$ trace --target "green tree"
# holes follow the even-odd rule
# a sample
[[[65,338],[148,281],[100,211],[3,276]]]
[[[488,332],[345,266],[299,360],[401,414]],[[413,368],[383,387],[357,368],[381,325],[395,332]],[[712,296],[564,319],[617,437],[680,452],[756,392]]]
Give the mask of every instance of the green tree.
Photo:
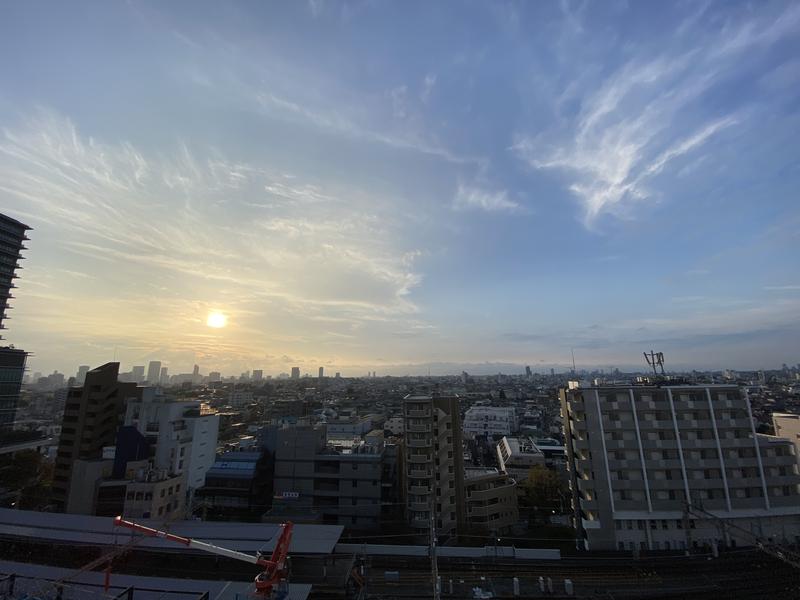
[[[527,479],[521,483],[522,493],[520,499],[520,506],[528,509],[533,517],[545,515],[562,509],[567,495],[567,489],[557,473],[541,465],[536,465],[529,470]]]

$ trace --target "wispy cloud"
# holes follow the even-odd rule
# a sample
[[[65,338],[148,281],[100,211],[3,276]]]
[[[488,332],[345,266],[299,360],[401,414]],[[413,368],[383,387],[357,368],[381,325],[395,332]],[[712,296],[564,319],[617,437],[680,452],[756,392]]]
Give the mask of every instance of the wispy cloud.
[[[458,211],[471,210],[478,210],[487,212],[510,213],[514,213],[522,211],[523,207],[518,203],[510,199],[507,190],[492,191],[470,186],[459,184],[457,191],[453,200],[452,206],[454,210]]]
[[[67,287],[69,279],[109,281],[115,271],[163,283],[163,292],[135,300],[146,305],[158,304],[157,321],[163,329],[154,337],[181,336],[181,323],[202,321],[202,307],[221,303],[238,314],[289,314],[297,326],[322,315],[352,323],[379,318],[403,320],[418,310],[408,296],[422,278],[413,269],[418,250],[404,246],[401,236],[388,225],[402,221],[379,219],[373,214],[369,195],[349,193],[344,201],[337,190],[324,189],[320,184],[213,156],[205,157],[181,144],[172,155],[148,156],[128,143],[110,144],[83,136],[69,120],[53,112],[41,111],[24,128],[4,130],[0,142],[0,193],[5,205],[33,206],[31,225],[42,231],[56,224],[62,249],[87,258],[80,271],[62,269],[58,285]],[[118,309],[112,309],[83,282],[69,287],[74,294],[68,310],[77,329],[109,331],[138,327],[133,319],[126,325],[117,322]],[[231,201],[242,198],[254,199],[250,205]],[[38,219],[38,214],[48,215],[48,223]],[[31,268],[34,276],[42,266]],[[252,306],[243,312],[243,302]],[[277,325],[272,317],[265,322]]]
[[[679,46],[664,49],[662,54],[651,56],[644,54],[618,68],[603,80],[597,91],[584,99],[579,114],[557,128],[534,135],[518,134],[512,147],[513,152],[535,170],[561,170],[568,178],[568,189],[582,202],[584,223],[590,228],[599,216],[609,213],[621,216],[633,205],[654,196],[652,180],[680,158],[707,144],[723,130],[741,123],[742,115],[726,114],[689,119],[685,110],[715,86],[735,65],[737,57],[747,50],[769,45],[797,30],[799,10],[793,5],[776,18],[759,18],[724,29],[717,35],[705,35],[706,44],[688,48]],[[694,27],[702,16],[701,12],[687,27]]]
[[[800,291],[800,284],[795,285],[792,284],[788,285],[779,285],[765,286],[763,290],[770,291]]]

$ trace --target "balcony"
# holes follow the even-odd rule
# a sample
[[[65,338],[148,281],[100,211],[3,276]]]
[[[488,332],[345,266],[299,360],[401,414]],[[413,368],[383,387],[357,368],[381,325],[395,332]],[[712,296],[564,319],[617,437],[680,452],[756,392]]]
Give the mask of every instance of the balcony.
[[[430,494],[430,488],[427,486],[421,486],[413,485],[409,487],[409,494],[419,496],[424,496]]]
[[[428,424],[408,424],[406,428],[407,432],[426,433],[431,433],[431,426]]]
[[[421,439],[407,439],[407,445],[412,448],[427,448],[431,447],[432,443],[429,438],[425,438]]]
[[[432,459],[430,455],[426,454],[413,454],[409,456],[409,462],[413,464],[425,464],[430,463]]]
[[[414,418],[430,418],[432,413],[428,410],[407,410],[405,414],[407,417]]]
[[[410,469],[408,472],[408,477],[416,479],[429,479],[432,475],[432,471],[429,469]]]

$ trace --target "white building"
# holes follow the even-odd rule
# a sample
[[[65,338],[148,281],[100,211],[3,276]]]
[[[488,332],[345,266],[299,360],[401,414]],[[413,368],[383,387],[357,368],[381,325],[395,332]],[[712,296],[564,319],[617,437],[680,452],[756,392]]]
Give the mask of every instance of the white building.
[[[501,471],[510,475],[518,482],[525,481],[531,468],[538,465],[545,466],[546,460],[543,453],[529,437],[504,437],[496,445],[498,464]]]
[[[153,466],[158,469],[166,469],[173,474],[185,474],[187,487],[191,490],[204,486],[205,474],[214,463],[219,425],[219,416],[215,413],[204,410],[200,401],[174,401],[167,398],[156,388],[145,388],[142,393],[142,401],[128,401],[124,424],[133,426],[154,444],[156,449]]]
[[[463,423],[463,429],[465,433],[477,436],[509,436],[515,434],[518,430],[518,421],[514,407],[474,406],[466,411]]]
[[[800,415],[788,413],[773,413],[773,423],[775,436],[788,439],[794,443],[799,461],[800,459]]]
[[[587,549],[630,550],[679,550],[716,544],[728,546],[753,542],[740,533],[742,529],[765,539],[782,543],[800,543],[800,473],[796,448],[791,439],[757,434],[747,393],[733,385],[577,386],[560,392],[575,525]],[[688,516],[685,511],[687,504],[739,527],[721,530],[718,523],[695,512]]]

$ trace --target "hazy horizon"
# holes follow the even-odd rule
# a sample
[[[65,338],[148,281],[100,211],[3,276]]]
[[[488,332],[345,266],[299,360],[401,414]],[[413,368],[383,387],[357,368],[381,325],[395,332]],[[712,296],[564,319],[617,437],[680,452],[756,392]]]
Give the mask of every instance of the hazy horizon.
[[[51,372],[118,360],[128,367],[162,359],[173,375],[194,365],[233,374],[250,370],[361,373],[450,364],[456,373],[483,364],[567,369],[574,347],[578,366],[634,368],[645,350],[664,351],[669,369],[773,368],[800,362],[800,143],[800,5],[791,2],[625,3],[471,3],[295,2],[262,4],[133,2],[122,3],[10,3],[0,27],[0,211],[32,226],[5,339],[30,352],[29,371]]]

